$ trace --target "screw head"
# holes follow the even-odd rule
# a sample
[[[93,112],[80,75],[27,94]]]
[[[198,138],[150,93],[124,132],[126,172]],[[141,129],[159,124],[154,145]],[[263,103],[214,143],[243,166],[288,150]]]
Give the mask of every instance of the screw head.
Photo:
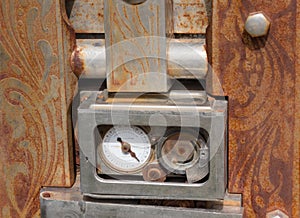
[[[280,210],[274,210],[276,211],[272,211],[268,213],[267,213],[266,217],[269,218],[290,218]]]
[[[267,35],[268,32],[270,27],[271,22],[270,21],[263,13],[263,12],[250,13],[245,23],[245,29],[251,37],[261,37]]]

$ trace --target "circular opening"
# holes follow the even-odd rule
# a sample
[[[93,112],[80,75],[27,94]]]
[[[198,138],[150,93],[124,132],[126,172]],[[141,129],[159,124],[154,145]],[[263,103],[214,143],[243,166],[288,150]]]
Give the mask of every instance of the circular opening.
[[[51,196],[52,195],[48,192],[44,192],[43,194],[42,192],[42,196],[45,198],[50,198]]]
[[[122,0],[125,2],[129,4],[134,5],[141,4],[147,1],[148,0]]]
[[[191,129],[187,129],[180,131],[182,130],[175,128],[177,129],[170,129],[166,133],[164,139],[159,142],[159,147],[157,153],[157,157],[160,161],[160,165],[167,170],[176,174],[186,174],[186,169],[192,166],[197,163],[197,162],[200,157],[200,148],[198,143],[204,143],[204,139],[202,137],[198,132]],[[196,146],[194,140],[198,142]]]

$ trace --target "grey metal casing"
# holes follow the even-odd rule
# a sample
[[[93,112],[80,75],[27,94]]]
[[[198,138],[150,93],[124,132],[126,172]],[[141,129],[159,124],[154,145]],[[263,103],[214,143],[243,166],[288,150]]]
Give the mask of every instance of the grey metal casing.
[[[208,63],[207,56],[205,39],[199,38],[194,38],[192,39],[171,39],[167,41],[167,56],[163,58],[167,58],[167,77],[171,78],[200,79],[206,79],[208,68]],[[106,78],[106,58],[105,39],[76,39],[77,48],[72,54],[72,66],[74,71],[79,73],[85,78]],[[74,61],[78,59],[81,61]]]
[[[202,208],[189,208],[165,206],[143,205],[136,202],[125,200],[114,201],[108,200],[96,202],[94,201],[85,201],[84,198],[79,191],[73,188],[70,190],[61,188],[59,189],[54,189],[49,188],[42,190],[40,195],[41,213],[42,218],[73,217],[81,217],[92,218],[96,217],[107,218],[154,218],[152,217],[161,218],[180,218],[184,217],[211,218],[242,218],[245,210],[239,206],[226,206],[226,205],[219,207],[206,209]],[[45,194],[50,194],[50,197],[44,197]]]
[[[42,188],[40,195],[41,217],[45,218],[70,217],[86,217],[93,218],[91,217],[112,218],[112,217],[119,218],[128,218],[126,217],[135,218],[150,218],[155,217],[160,218],[179,218],[186,217],[209,218],[242,218],[244,213],[244,208],[239,203],[241,200],[241,195],[227,193],[224,201],[220,201],[206,202],[210,205],[207,209],[202,207],[195,202],[195,207],[187,208],[177,206],[149,205],[143,203],[139,200],[129,199],[109,199],[97,200],[99,201],[85,199],[81,194],[79,188],[79,183],[77,180],[72,188]]]
[[[210,99],[206,105],[183,105],[161,104],[115,104],[100,102],[97,96],[101,95],[101,92],[91,92],[89,98],[82,103],[78,109],[79,143],[81,151],[80,153],[81,181],[80,187],[83,194],[95,197],[121,195],[136,198],[159,199],[179,199],[202,200],[208,200],[223,199],[227,183],[227,168],[226,131],[227,101]],[[163,116],[168,126],[197,127],[205,129],[209,134],[210,158],[210,173],[208,181],[203,184],[158,183],[141,181],[107,180],[101,179],[96,172],[96,158],[97,144],[95,143],[94,130],[100,125],[111,125],[115,124],[122,125],[130,125],[145,126],[149,125],[149,118],[154,114],[159,114]],[[159,123],[155,125],[166,125],[165,122]]]

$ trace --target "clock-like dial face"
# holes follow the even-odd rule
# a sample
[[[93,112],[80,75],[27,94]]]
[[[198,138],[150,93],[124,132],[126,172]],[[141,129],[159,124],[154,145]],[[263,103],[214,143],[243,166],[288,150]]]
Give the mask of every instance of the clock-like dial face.
[[[147,135],[141,128],[134,126],[114,126],[105,133],[102,143],[100,143],[99,148],[100,156],[107,166],[113,170],[125,174],[130,173],[134,173],[139,171],[148,163],[152,153],[151,150],[151,144],[149,139]]]

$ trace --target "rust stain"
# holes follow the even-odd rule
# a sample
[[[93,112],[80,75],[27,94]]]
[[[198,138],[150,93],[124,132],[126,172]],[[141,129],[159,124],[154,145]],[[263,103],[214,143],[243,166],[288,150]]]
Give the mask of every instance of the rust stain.
[[[206,7],[209,7],[209,5],[205,6],[207,5],[203,1],[195,0],[191,1],[175,0],[174,3],[173,7],[174,13],[174,28],[175,28],[174,32],[181,33],[197,33],[204,34],[206,33],[206,29],[208,25],[208,16]]]
[[[41,195],[45,198],[50,198],[51,197],[51,193],[47,192],[45,192]]]
[[[300,157],[293,153],[294,144],[293,139],[299,127],[295,127],[295,121],[294,117],[295,111],[295,79],[297,75],[294,64],[296,35],[294,30],[296,13],[297,9],[295,0],[291,0],[276,4],[276,10],[272,7],[267,7],[267,1],[239,1],[228,3],[218,3],[214,9],[213,42],[213,68],[219,79],[225,92],[229,97],[229,192],[242,193],[246,217],[265,217],[267,212],[279,209],[292,217],[296,217],[293,208],[293,196],[299,195],[299,190],[293,190],[293,159]],[[244,32],[244,23],[249,13],[254,11],[258,8],[271,17],[272,25],[268,37],[253,40]]]
[[[145,181],[149,181],[164,182],[166,179],[166,173],[157,162],[153,162],[149,164],[143,169],[143,178]]]
[[[74,74],[78,77],[80,77],[80,76],[83,72],[85,68],[84,61],[80,58],[81,56],[82,48],[79,48],[77,47],[72,54],[71,59],[71,67]]]
[[[8,75],[4,73],[3,73],[1,74],[0,75],[0,80],[2,80],[8,77]]]
[[[174,26],[174,33],[198,33],[205,34],[206,28],[208,24],[206,7],[210,7],[205,4],[205,0],[192,0],[188,1],[184,0],[174,0],[173,4],[174,18],[173,23],[167,26]],[[96,3],[91,3],[88,1],[77,1],[75,6],[72,10],[72,14],[75,15],[71,17],[71,21],[77,33],[103,33],[104,31],[103,23],[104,6],[103,0],[100,0]],[[192,17],[189,20],[185,19],[181,14],[188,14]],[[82,20],[80,17],[90,15],[88,18],[88,22]],[[181,23],[185,23],[182,27]],[[131,8],[138,8],[135,6]]]
[[[110,14],[109,21],[111,26],[114,26],[114,30],[110,33],[106,33],[111,37],[107,37],[108,42],[112,47],[114,51],[111,53],[110,66],[114,70],[110,76],[110,82],[109,87],[113,87],[110,89],[119,89],[121,85],[125,89],[140,89],[144,81],[143,79],[148,75],[144,75],[151,71],[152,64],[158,65],[160,64],[159,60],[149,60],[148,56],[158,56],[160,51],[156,41],[148,38],[146,39],[142,39],[141,36],[156,36],[161,34],[160,27],[155,19],[154,25],[147,22],[141,19],[141,14],[149,13],[153,17],[158,19],[160,11],[156,11],[156,7],[152,7],[154,3],[158,7],[163,3],[159,2],[155,2],[153,3],[149,3],[149,6],[130,7],[126,4],[124,4],[109,5]],[[130,50],[127,46],[131,46]],[[124,43],[117,43],[121,41]]]
[[[103,14],[99,12],[98,15],[98,17],[103,18],[104,18],[104,15]]]
[[[72,147],[67,135],[71,130],[68,125],[68,109],[72,98],[75,81],[74,75],[70,71],[70,57],[74,47],[75,37],[74,32],[70,26],[69,21],[60,0],[56,0],[51,3],[44,1],[27,1],[25,5],[21,1],[11,0],[0,3],[5,12],[0,14],[0,21],[2,29],[0,36],[2,45],[11,58],[6,70],[0,69],[1,92],[0,101],[4,104],[0,104],[0,128],[0,153],[5,157],[0,159],[0,174],[5,176],[6,182],[0,182],[1,195],[0,200],[1,216],[6,217],[36,217],[39,213],[39,191],[41,186],[71,186],[73,178]],[[42,83],[43,72],[49,63],[50,56],[57,56],[57,63],[63,63],[63,67],[59,64],[49,66],[49,80]],[[42,41],[47,43],[47,47],[39,48],[35,45]]]

